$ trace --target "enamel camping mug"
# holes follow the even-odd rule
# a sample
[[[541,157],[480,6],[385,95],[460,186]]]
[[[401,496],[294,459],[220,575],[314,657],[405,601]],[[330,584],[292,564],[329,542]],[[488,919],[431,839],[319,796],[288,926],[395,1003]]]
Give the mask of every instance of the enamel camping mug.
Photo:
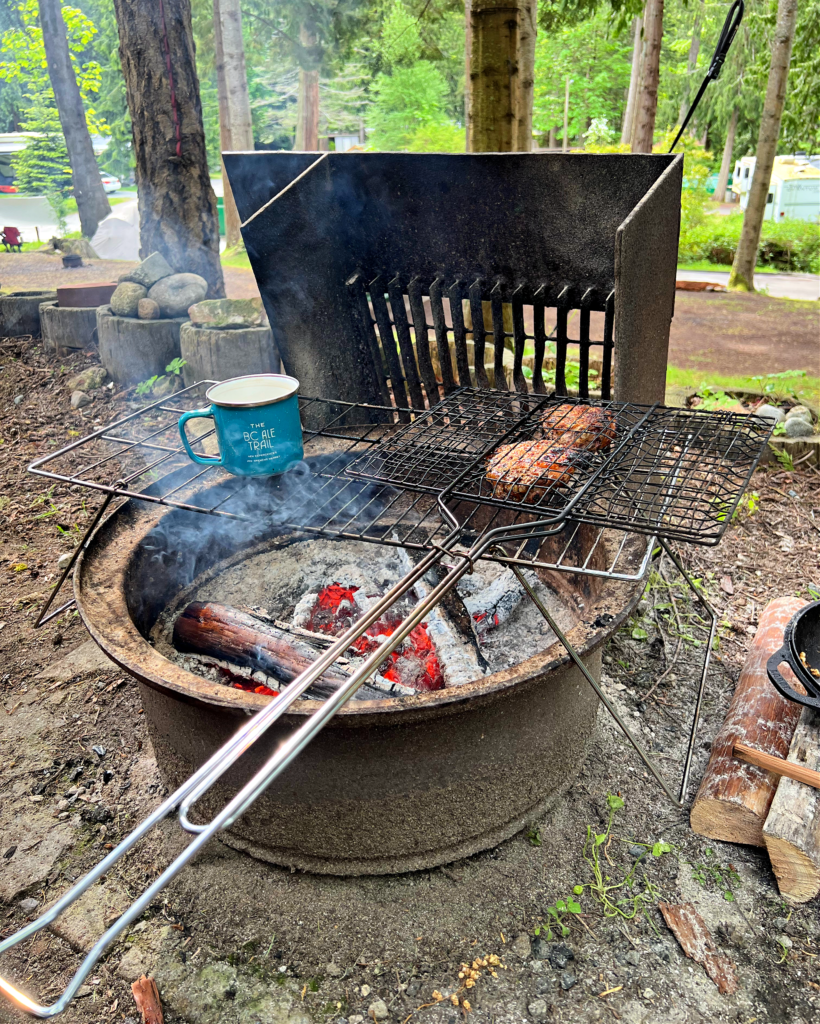
[[[210,407],[184,413],[179,420],[179,429],[186,452],[194,462],[204,465],[220,465],[231,474],[241,476],[264,476],[282,473],[291,465],[303,459],[302,435],[298,404],[299,381],[289,376],[280,374],[254,374],[226,380],[211,386],[205,396],[211,403]],[[211,417],[214,421],[220,456],[197,455],[192,450],[185,431],[187,421],[197,417]]]

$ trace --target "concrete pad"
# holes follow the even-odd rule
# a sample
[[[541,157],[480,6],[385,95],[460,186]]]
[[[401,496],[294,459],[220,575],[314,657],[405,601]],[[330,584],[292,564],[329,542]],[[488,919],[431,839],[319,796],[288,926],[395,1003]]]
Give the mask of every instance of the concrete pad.
[[[4,854],[0,871],[0,900],[10,902],[20,894],[46,879],[53,869],[56,862],[62,858],[74,840],[70,827],[64,824],[50,825],[51,820],[39,815],[30,821],[24,821],[19,817],[0,832],[0,850]],[[8,855],[8,848],[17,846],[12,855]]]

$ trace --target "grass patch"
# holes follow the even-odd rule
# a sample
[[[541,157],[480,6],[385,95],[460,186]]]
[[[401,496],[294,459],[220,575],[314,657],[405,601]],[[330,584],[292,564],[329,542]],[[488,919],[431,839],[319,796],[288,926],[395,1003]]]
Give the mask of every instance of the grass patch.
[[[682,270],[705,271],[714,271],[731,272],[731,264],[718,264],[712,263],[707,260],[697,260],[692,262],[679,263],[677,269]],[[755,273],[766,273],[773,274],[784,272],[773,266],[758,265],[755,269]]]
[[[247,253],[242,245],[226,250],[220,255],[220,261],[223,266],[250,270],[251,267]]]
[[[703,206],[699,209],[685,207],[679,246],[679,261],[682,266],[703,261],[722,266],[731,265],[739,242],[745,211],[739,210],[726,216],[708,216]],[[820,226],[800,220],[786,218],[777,222],[767,220],[763,222],[757,263],[783,271],[820,273]]]
[[[816,408],[820,407],[820,377],[801,376],[797,371],[792,375],[765,375],[761,378],[739,375],[726,375],[703,370],[669,367],[667,371],[667,388],[699,390],[705,386],[732,392],[736,391],[763,392],[770,396],[771,400],[778,401],[790,396],[806,402]]]

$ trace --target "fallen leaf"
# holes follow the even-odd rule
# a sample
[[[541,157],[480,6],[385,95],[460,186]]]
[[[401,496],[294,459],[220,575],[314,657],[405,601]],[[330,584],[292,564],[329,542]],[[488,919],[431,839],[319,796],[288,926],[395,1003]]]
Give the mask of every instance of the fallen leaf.
[[[734,595],[734,588],[732,580],[727,574],[721,578],[720,585],[721,590],[728,595]]]

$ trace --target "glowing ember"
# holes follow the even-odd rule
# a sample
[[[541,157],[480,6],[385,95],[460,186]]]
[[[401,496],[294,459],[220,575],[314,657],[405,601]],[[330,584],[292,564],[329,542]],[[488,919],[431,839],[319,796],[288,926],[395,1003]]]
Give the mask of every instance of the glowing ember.
[[[445,685],[439,661],[425,623],[420,623],[411,632],[401,645],[385,659],[379,671],[386,679],[424,691],[438,690]],[[320,590],[309,617],[307,628],[313,631],[338,636],[342,635],[361,615],[355,596],[359,587],[346,587],[335,582]],[[365,657],[375,651],[384,637],[392,634],[402,621],[401,613],[392,609],[387,615],[370,626],[366,634],[352,644],[352,649]]]

